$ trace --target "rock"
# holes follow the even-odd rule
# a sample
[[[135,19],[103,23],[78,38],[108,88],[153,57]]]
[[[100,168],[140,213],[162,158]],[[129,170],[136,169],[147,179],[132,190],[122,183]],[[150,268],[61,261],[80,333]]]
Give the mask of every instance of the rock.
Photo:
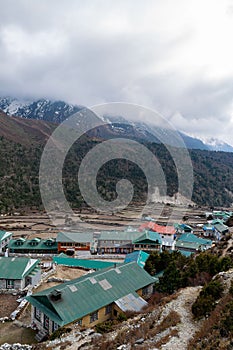
[[[139,338],[141,339],[136,340],[135,344],[143,344],[144,342],[144,338]]]

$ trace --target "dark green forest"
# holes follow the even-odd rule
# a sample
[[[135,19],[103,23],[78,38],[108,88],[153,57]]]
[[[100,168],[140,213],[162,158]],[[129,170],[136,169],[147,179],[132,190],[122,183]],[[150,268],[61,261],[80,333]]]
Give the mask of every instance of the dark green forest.
[[[29,144],[17,143],[2,136],[0,142],[0,213],[6,213],[18,209],[30,208],[43,209],[40,197],[39,186],[39,166],[45,140],[38,142]],[[225,206],[230,206],[233,201],[231,191],[233,187],[233,154],[229,153],[194,150],[189,150],[193,165],[194,173],[194,187],[192,200],[199,205],[213,206],[216,207]],[[108,162],[100,168],[97,178],[97,187],[99,192],[105,199],[110,201],[116,198],[116,184],[120,179],[125,178],[129,179],[134,186],[134,193],[133,202],[145,202],[147,197],[147,184],[144,172],[138,166],[131,162],[123,159],[116,159]],[[92,139],[86,136],[74,144],[67,155],[63,170],[63,182],[66,195],[68,200],[74,209],[85,205],[78,187],[78,171],[80,163],[89,150],[102,141]],[[168,151],[163,145],[154,143],[143,144],[154,153],[158,159],[162,167],[165,174],[167,185],[167,194],[171,196],[177,192],[177,175],[174,163],[171,156]],[[88,173],[86,180],[88,182]]]

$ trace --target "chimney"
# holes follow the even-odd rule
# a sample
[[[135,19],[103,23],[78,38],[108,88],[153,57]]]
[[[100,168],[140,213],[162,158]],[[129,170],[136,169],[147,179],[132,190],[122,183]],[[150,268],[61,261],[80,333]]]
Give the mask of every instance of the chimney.
[[[50,294],[51,299],[54,301],[62,300],[61,299],[61,293],[62,295],[61,291],[54,289],[56,290],[53,290]]]

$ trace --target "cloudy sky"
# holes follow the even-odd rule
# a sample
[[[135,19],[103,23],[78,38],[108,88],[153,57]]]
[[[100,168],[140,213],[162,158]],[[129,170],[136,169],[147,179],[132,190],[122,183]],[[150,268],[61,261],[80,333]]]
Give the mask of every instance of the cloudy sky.
[[[1,17],[0,26],[0,94],[4,96],[8,95],[24,98],[48,97],[89,106],[105,102],[120,101],[137,103],[157,110],[172,122],[175,127],[192,135],[198,135],[202,137],[217,137],[233,144],[233,0],[227,0],[69,0],[0,0]]]

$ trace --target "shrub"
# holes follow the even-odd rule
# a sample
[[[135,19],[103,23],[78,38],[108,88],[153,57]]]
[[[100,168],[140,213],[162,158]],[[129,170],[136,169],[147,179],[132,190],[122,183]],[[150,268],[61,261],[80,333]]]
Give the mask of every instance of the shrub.
[[[127,320],[127,316],[123,313],[119,313],[118,317],[117,318],[118,321],[121,322],[126,321]]]
[[[192,306],[192,312],[197,318],[209,315],[211,311],[215,308],[216,302],[222,295],[223,291],[223,287],[220,281],[218,280],[214,280],[207,284],[200,293],[196,300]]]
[[[212,310],[213,310],[215,306],[215,302],[212,296],[199,296],[192,306],[192,312],[195,317],[198,318],[209,315]]]
[[[104,322],[96,325],[95,328],[96,332],[103,334],[104,333],[111,332],[113,329],[113,321],[109,320],[109,321]]]
[[[50,335],[49,340],[53,340],[62,336],[60,335],[64,335],[63,334],[71,332],[72,329],[70,328],[61,327],[59,328],[54,332]]]

